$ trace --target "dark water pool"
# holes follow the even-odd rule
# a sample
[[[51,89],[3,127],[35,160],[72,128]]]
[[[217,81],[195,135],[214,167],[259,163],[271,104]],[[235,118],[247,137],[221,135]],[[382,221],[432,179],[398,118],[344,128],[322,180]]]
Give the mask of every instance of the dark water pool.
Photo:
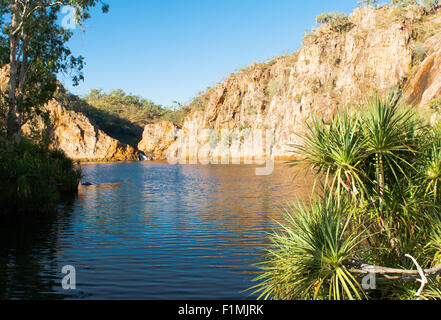
[[[273,174],[268,176],[255,176],[255,167],[238,165],[224,166],[175,166],[162,163],[121,163],[117,164],[92,164],[83,166],[84,180],[94,185],[81,188],[79,194],[62,208],[58,215],[31,219],[2,221],[0,227],[0,299],[250,299],[248,288],[252,286],[256,269],[252,266],[261,258],[261,251],[267,241],[267,235],[275,226],[273,219],[280,219],[280,207],[288,201],[307,197],[311,184],[308,178],[301,175],[294,180],[295,172],[284,164],[277,165]],[[66,291],[62,288],[62,268],[68,264],[76,268],[76,290]]]

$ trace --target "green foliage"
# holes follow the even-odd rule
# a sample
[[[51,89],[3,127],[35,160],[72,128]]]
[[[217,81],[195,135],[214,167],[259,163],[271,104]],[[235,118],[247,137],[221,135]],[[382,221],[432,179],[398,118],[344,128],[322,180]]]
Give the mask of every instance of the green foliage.
[[[363,143],[364,139],[360,131],[360,119],[357,117],[351,117],[348,113],[343,116],[336,116],[328,127],[323,120],[316,117],[311,124],[307,124],[307,132],[303,138],[303,144],[297,147],[302,156],[302,162],[306,164],[309,169],[317,170],[318,174],[323,173],[328,177],[333,177],[330,186],[331,192],[336,191],[339,198],[342,192],[342,188],[349,193],[358,193],[365,188],[359,167],[366,156]]]
[[[134,146],[141,140],[143,130],[145,125],[160,121],[169,121],[179,125],[183,124],[184,119],[191,111],[204,110],[208,102],[207,100],[208,94],[203,95],[196,98],[187,106],[175,101],[173,107],[165,107],[158,105],[151,101],[138,96],[126,94],[123,90],[119,89],[113,90],[108,94],[104,93],[99,89],[92,89],[88,95],[82,99],[88,102],[83,104],[80,110],[89,116],[99,125],[102,130],[111,135],[115,135],[116,138],[120,137],[122,141],[127,141],[124,138],[124,131],[132,136],[130,144]],[[207,92],[211,92],[210,87]]]
[[[302,40],[302,46],[307,46],[308,44],[309,43],[314,41],[319,37],[312,32],[310,34],[309,32],[306,28],[305,32],[305,35],[303,39]],[[305,60],[306,64],[308,65],[310,61],[309,60]]]
[[[409,107],[402,106],[399,93],[393,92],[387,95],[375,95],[364,102],[358,113],[346,111],[342,114],[334,115],[329,124],[316,116],[307,126],[305,133],[301,135],[302,143],[295,148],[299,159],[292,164],[315,172],[317,178],[314,189],[319,182],[324,199],[309,206],[301,205],[290,210],[293,222],[283,225],[282,231],[275,234],[265,262],[261,265],[262,274],[258,279],[262,283],[257,287],[266,298],[285,299],[345,299],[360,298],[405,299],[412,298],[418,289],[414,282],[378,282],[375,291],[360,291],[357,285],[362,279],[355,279],[350,267],[355,263],[362,261],[375,265],[396,268],[413,269],[412,261],[404,258],[407,253],[416,258],[422,268],[429,268],[440,263],[441,241],[441,198],[439,189],[441,182],[441,133],[439,129],[424,126]],[[432,299],[438,297],[440,282],[434,278],[425,291],[423,298]],[[337,274],[345,274],[347,283],[334,288]],[[341,259],[332,260],[327,253],[330,247],[341,254]],[[337,239],[351,250],[344,250],[334,242],[331,247],[330,238]],[[334,225],[323,217],[333,217]],[[328,231],[334,236],[321,236]],[[314,219],[321,212],[323,219]],[[331,266],[322,261],[334,261]],[[336,266],[342,269],[337,273]],[[303,239],[315,239],[308,242]]]
[[[432,9],[438,7],[440,3],[440,0],[392,0],[391,3],[403,6],[415,5],[419,5],[423,6],[428,9]]]
[[[377,1],[379,0],[360,0],[362,1],[358,1],[358,4],[364,5],[371,6],[379,2]]]
[[[98,89],[92,89],[88,96],[84,98],[89,104],[100,110],[106,111],[110,114],[115,115],[134,123],[144,126],[162,117],[167,112],[162,106],[158,105],[151,101],[134,95],[127,95],[122,89],[113,90],[108,94],[103,93]]]
[[[56,89],[56,75],[60,73],[69,74],[75,86],[82,80],[83,57],[74,57],[66,45],[73,33],[59,24],[59,16],[62,6],[70,6],[76,9],[76,21],[80,24],[86,19],[90,17],[89,9],[98,3],[102,3],[104,12],[108,12],[108,5],[99,0],[62,0],[54,2],[47,0],[31,0],[27,1],[13,0],[0,0],[0,11],[1,15],[0,24],[0,60],[9,64],[9,83],[8,90],[3,97],[4,102],[7,106],[7,140],[12,141],[15,136],[19,136],[21,125],[36,114],[41,106],[51,98]]]
[[[36,145],[21,137],[21,128],[24,123],[35,120],[37,115],[47,120],[46,114],[41,107],[52,98],[57,88],[56,76],[61,73],[70,75],[75,86],[82,80],[83,57],[74,57],[66,45],[73,33],[59,24],[59,14],[63,6],[72,6],[76,13],[76,22],[80,24],[90,17],[89,9],[100,2],[104,13],[110,8],[100,0],[61,0],[57,1],[43,0],[0,0],[0,66],[9,65],[9,81],[7,89],[2,94],[0,105],[0,181],[0,205],[4,214],[11,213],[17,214],[46,212],[54,209],[58,196],[62,193],[73,193],[77,190],[81,172],[61,150],[49,150],[46,138]]]
[[[190,106],[186,106],[176,101],[174,103],[175,105],[171,108],[167,110],[167,111],[161,119],[165,121],[168,121],[173,123],[178,126],[182,125],[184,121],[186,116],[190,114],[193,111]]]
[[[435,8],[439,6],[440,2],[440,0],[423,0],[422,4],[426,7],[429,8]]]
[[[440,113],[441,111],[441,95],[440,97],[433,99],[429,102],[429,107],[434,111]]]
[[[419,65],[427,56],[427,53],[423,43],[416,43],[412,48],[412,66],[414,67]]]
[[[429,141],[424,149],[424,155],[422,163],[420,163],[421,167],[422,179],[423,185],[427,186],[425,193],[426,196],[430,196],[434,201],[436,203],[441,202],[441,196],[440,192],[441,182],[441,128],[434,128],[431,134]]]
[[[360,235],[348,234],[348,224],[352,215],[350,207],[338,203],[333,198],[313,202],[310,208],[300,203],[286,211],[286,223],[281,225],[282,231],[276,233],[271,237],[273,245],[268,251],[268,259],[259,266],[266,272],[256,279],[260,284],[255,287],[261,298],[286,299],[336,299],[361,299],[364,295],[361,287],[349,272],[344,263],[356,254],[362,239]]]
[[[0,205],[2,209],[1,214],[34,214],[48,212],[54,210],[58,197],[62,193],[66,193],[71,194],[77,191],[78,185],[81,178],[81,170],[75,166],[72,160],[67,157],[61,150],[51,150],[46,146],[42,144],[35,144],[23,138],[20,143],[15,143],[10,151],[0,147],[0,179],[2,182],[0,185]]]
[[[188,106],[188,109],[191,109],[192,112],[203,111],[207,108],[209,102],[210,96],[213,90],[212,88],[208,87],[206,92],[199,92],[198,96],[192,100]]]
[[[328,24],[333,31],[338,32],[342,32],[349,31],[353,26],[349,19],[344,13],[340,13],[336,12],[328,13],[326,12],[316,17],[316,22],[320,24]]]

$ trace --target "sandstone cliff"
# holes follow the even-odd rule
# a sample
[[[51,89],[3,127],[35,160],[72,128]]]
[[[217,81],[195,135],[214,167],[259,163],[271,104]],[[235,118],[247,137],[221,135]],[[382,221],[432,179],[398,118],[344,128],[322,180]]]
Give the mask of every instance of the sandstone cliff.
[[[25,124],[22,128],[23,134],[27,136],[33,136],[37,133],[47,132],[51,139],[51,147],[63,150],[67,156],[74,160],[81,161],[99,162],[128,161],[135,161],[139,160],[138,151],[128,145],[124,144],[108,135],[97,127],[94,123],[83,114],[72,109],[56,99],[52,99],[43,108],[48,114],[50,121],[46,124],[42,117],[37,117]],[[0,71],[0,90],[4,92],[7,88],[7,84],[9,75],[9,66],[4,66]],[[59,91],[64,92],[64,88],[60,86]]]
[[[170,122],[167,121],[156,124],[151,124],[146,126],[143,135],[143,140],[138,144],[138,149],[144,152],[147,157],[154,159],[159,159],[161,160],[167,158],[167,151],[171,145],[175,142],[179,130],[177,126]]]
[[[275,158],[286,158],[292,156],[290,145],[299,142],[297,134],[303,130],[305,121],[317,114],[327,117],[336,109],[359,103],[361,99],[375,90],[398,88],[404,89],[407,102],[422,106],[441,93],[441,10],[429,13],[419,6],[399,7],[378,6],[377,8],[363,7],[355,10],[349,17],[352,25],[349,31],[335,32],[327,25],[320,26],[312,33],[305,36],[302,48],[292,55],[277,58],[267,63],[255,64],[235,74],[230,75],[227,80],[208,91],[193,102],[198,106],[185,120],[175,138],[183,152],[181,156],[188,157],[192,150],[201,148],[207,141],[207,135],[203,129],[211,129],[219,134],[225,129],[249,132],[263,131],[274,138],[270,147]],[[159,158],[164,158],[163,141],[170,138],[160,139],[161,134],[169,135],[169,130],[162,130],[159,124],[157,129],[147,128],[139,148],[152,153]],[[261,157],[269,151],[264,148],[239,148],[230,148],[230,156],[249,159]],[[210,150],[205,156],[216,155],[219,150]],[[151,141],[159,141],[156,145],[161,152],[157,152]]]
[[[101,162],[116,161],[135,161],[139,160],[138,152],[130,146],[122,143],[106,134],[81,113],[70,110],[53,98],[44,108],[49,112],[51,123],[48,128],[40,118],[32,124],[28,124],[23,127],[24,134],[29,134],[34,130],[41,132],[46,129],[52,139],[52,143],[51,147],[61,149],[73,160]]]

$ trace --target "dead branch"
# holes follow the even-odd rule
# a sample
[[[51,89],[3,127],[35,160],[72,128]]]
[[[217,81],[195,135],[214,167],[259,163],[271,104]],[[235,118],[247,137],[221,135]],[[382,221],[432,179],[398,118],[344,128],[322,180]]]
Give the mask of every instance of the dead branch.
[[[358,267],[356,268],[349,269],[349,272],[356,275],[357,274],[363,275],[364,274],[372,274],[384,276],[376,281],[380,282],[401,281],[409,282],[412,281],[417,281],[421,283],[421,287],[416,294],[417,298],[421,296],[424,289],[428,282],[428,278],[432,278],[440,274],[441,274],[441,264],[438,265],[430,269],[425,269],[423,270],[416,260],[416,259],[411,256],[407,254],[405,256],[411,259],[416,266],[417,270],[398,269],[372,265],[365,263],[352,263],[352,265],[356,265]]]

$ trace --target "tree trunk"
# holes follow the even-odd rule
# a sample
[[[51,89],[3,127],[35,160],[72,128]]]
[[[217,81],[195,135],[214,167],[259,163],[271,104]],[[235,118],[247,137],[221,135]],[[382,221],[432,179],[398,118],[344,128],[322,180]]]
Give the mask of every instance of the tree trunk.
[[[28,53],[27,51],[29,43],[29,36],[23,31],[21,49],[22,53],[22,57],[20,65],[20,71],[18,75],[18,83],[16,99],[17,110],[18,115],[17,119],[19,128],[18,135],[21,136],[21,128],[23,124],[23,119],[25,110],[22,109],[24,94],[24,87],[25,85],[28,66]],[[18,74],[18,68],[17,71]]]
[[[17,50],[19,43],[19,37],[17,32],[14,32],[18,25],[18,5],[16,2],[14,5],[14,11],[12,16],[11,33],[9,38],[10,58],[9,86],[8,99],[7,127],[7,138],[8,142],[12,142],[15,138],[20,130],[18,123],[17,108],[16,92],[17,86],[17,77],[18,67],[17,54]]]

